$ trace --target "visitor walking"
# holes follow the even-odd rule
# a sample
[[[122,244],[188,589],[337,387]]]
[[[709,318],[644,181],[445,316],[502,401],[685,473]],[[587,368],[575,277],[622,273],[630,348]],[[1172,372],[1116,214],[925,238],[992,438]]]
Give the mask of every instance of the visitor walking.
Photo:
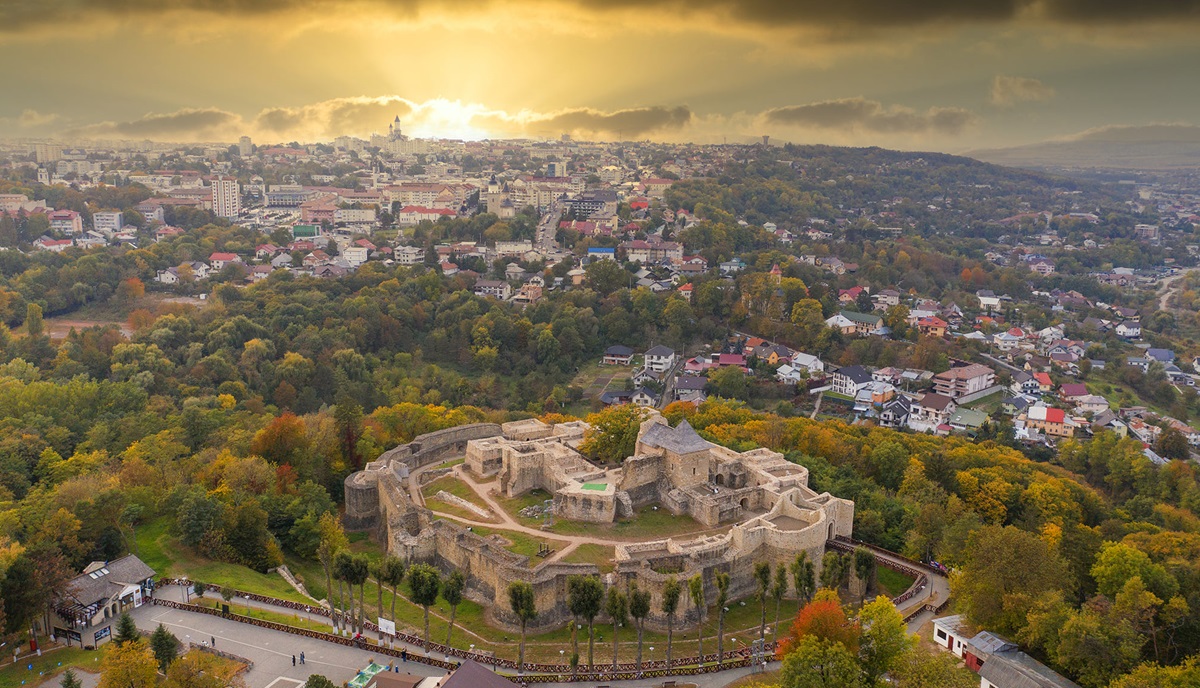
[[[305,664],[305,653],[302,651],[299,656],[300,664],[303,665]]]
[[[294,656],[293,654],[291,658],[293,667],[295,667],[297,663],[295,654]]]

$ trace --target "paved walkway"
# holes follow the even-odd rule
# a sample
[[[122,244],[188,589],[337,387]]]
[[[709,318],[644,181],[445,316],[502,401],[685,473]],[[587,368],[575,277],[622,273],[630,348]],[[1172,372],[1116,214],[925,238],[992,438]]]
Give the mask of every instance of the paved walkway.
[[[396,659],[377,655],[373,652],[297,636],[289,633],[262,628],[214,616],[154,605],[144,605],[131,613],[139,628],[150,632],[161,623],[184,643],[208,643],[216,639],[216,648],[250,659],[255,667],[244,675],[248,688],[297,688],[310,674],[320,673],[340,685],[352,678],[374,658],[385,664]],[[422,676],[435,676],[445,673],[438,668],[416,662],[401,664],[401,671]],[[300,651],[306,654],[306,665],[291,666],[292,655],[298,658]]]

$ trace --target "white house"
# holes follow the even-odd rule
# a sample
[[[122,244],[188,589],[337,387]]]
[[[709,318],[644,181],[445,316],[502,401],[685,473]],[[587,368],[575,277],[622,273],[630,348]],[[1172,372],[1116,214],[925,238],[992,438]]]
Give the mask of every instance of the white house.
[[[512,294],[511,286],[507,282],[499,280],[493,280],[481,279],[476,282],[474,290],[475,295],[495,298],[501,300],[506,300],[510,298]]]
[[[340,254],[351,266],[356,267],[368,261],[369,251],[366,247],[360,246],[347,246]]]
[[[1118,324],[1115,329],[1116,334],[1122,338],[1131,339],[1136,339],[1141,337],[1141,327],[1139,322],[1129,321],[1125,321]]]
[[[861,366],[854,365],[842,368],[833,373],[831,381],[831,391],[854,399],[859,392],[867,387],[873,380],[871,373]]]
[[[809,372],[810,376],[823,373],[825,368],[824,364],[818,357],[802,352],[796,352],[791,359],[791,366],[800,369],[805,369]]]
[[[658,345],[645,352],[645,368],[660,373],[668,371],[674,366],[677,359],[676,353],[668,347],[662,345]]]
[[[214,271],[220,271],[226,266],[232,263],[241,263],[242,259],[237,254],[225,252],[214,252],[210,257],[209,263]]]

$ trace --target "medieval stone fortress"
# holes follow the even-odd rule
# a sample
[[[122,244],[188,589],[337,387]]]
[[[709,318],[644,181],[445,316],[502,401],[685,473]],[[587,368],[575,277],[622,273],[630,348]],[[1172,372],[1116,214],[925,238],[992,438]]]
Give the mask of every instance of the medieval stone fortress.
[[[668,620],[657,612],[662,585],[672,576],[682,581],[701,574],[708,599],[715,599],[715,574],[729,574],[731,600],[754,594],[753,567],[759,561],[786,566],[803,550],[819,569],[828,540],[852,535],[854,503],[809,489],[807,469],[766,448],[739,453],[704,440],[685,420],[672,428],[661,415],[654,413],[640,425],[634,454],[615,466],[597,466],[577,450],[590,426],[578,421],[550,425],[534,419],[508,423],[466,425],[427,434],[388,452],[346,480],[346,526],[351,529],[371,531],[392,553],[412,561],[429,561],[445,571],[457,569],[468,573],[468,595],[485,606],[490,623],[515,630],[519,624],[508,607],[507,588],[515,580],[527,580],[534,588],[538,607],[537,629],[548,629],[567,622],[567,581],[574,575],[600,575],[607,585],[636,584],[654,595],[648,627],[665,628]],[[581,525],[574,535],[553,535],[564,550],[532,556],[511,551],[511,539],[542,536],[551,520]],[[621,537],[613,531],[649,513],[690,523],[695,527],[685,534]],[[543,523],[520,523],[499,503],[541,491],[551,496],[541,508]],[[594,562],[570,561],[567,552],[586,545],[610,546],[614,556],[603,568]],[[448,479],[461,487],[457,496],[440,491],[428,500],[421,487]],[[674,623],[678,629],[702,622],[703,612],[690,607]]]

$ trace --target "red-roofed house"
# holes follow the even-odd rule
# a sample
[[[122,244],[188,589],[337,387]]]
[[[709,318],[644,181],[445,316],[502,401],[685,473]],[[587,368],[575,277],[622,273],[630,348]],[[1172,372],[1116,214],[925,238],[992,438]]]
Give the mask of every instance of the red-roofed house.
[[[1036,406],[1028,409],[1025,414],[1026,426],[1054,437],[1072,437],[1074,433],[1074,424],[1067,419],[1064,409]]]
[[[1067,383],[1060,386],[1059,391],[1059,397],[1066,402],[1073,402],[1089,395],[1085,384],[1081,383]]]
[[[1039,387],[1039,392],[1044,393],[1050,392],[1053,388],[1053,384],[1048,373],[1043,372],[1039,372],[1032,375],[1037,382]]]
[[[214,271],[220,271],[227,265],[231,263],[242,263],[242,258],[236,254],[224,252],[215,252],[210,255],[209,263]]]
[[[923,317],[918,319],[917,324],[918,329],[921,335],[941,338],[945,336],[948,326],[947,322],[936,316]]]
[[[686,300],[690,302],[692,299],[693,290],[693,286],[691,283],[687,283],[678,288],[679,294]]]
[[[70,235],[82,234],[83,230],[83,226],[82,217],[80,213],[67,209],[50,211],[47,215],[51,228],[56,231]]]
[[[858,296],[865,290],[862,286],[855,286],[848,289],[840,289],[838,293],[838,298],[839,302],[844,304],[853,303],[857,300]]]

